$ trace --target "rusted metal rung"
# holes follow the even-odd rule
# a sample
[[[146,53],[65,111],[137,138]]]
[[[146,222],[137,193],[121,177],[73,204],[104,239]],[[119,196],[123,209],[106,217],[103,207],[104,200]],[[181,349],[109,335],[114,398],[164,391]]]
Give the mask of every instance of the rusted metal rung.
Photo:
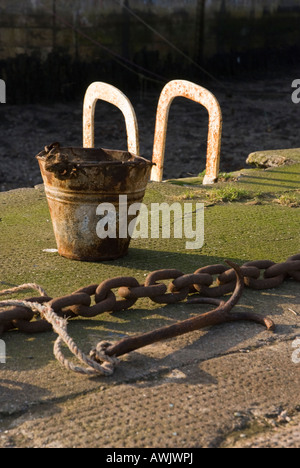
[[[209,114],[209,121],[206,172],[203,183],[205,185],[212,184],[217,181],[219,172],[222,128],[222,115],[220,106],[215,96],[205,88],[191,82],[183,80],[176,80],[168,83],[161,92],[157,110],[153,154],[153,162],[156,165],[152,167],[151,180],[161,182],[163,177],[164,162],[166,138],[169,111],[172,103],[175,97],[184,97],[199,103],[207,109]]]
[[[95,133],[94,124],[95,108],[98,100],[102,100],[111,103],[120,109],[125,118],[127,134],[128,151],[136,155],[140,153],[138,124],[134,109],[128,98],[117,88],[109,84],[101,82],[93,82],[88,88],[85,95],[83,109],[83,148],[94,148],[95,141],[94,134]]]

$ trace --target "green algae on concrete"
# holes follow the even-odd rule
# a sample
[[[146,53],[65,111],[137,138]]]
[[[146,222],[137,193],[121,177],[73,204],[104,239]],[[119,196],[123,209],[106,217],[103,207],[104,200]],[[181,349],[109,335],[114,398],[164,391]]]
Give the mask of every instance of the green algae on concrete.
[[[295,191],[300,189],[300,164],[292,165],[264,170],[254,169],[246,169],[240,172],[240,176],[238,179],[237,183],[242,185],[246,190],[259,191],[263,193],[279,193],[285,191]]]
[[[220,182],[217,184],[209,186],[203,186],[203,176],[189,178],[168,180],[168,183],[180,186],[189,187],[196,187],[202,190],[203,194],[224,187],[228,187],[228,183],[237,188],[239,187],[249,192],[249,197],[259,193],[259,194],[272,195],[288,191],[300,191],[300,163],[296,164],[263,170],[258,168],[246,168],[231,174],[231,178],[235,178],[235,181],[229,180],[229,182]]]
[[[51,250],[56,248],[47,202],[42,186],[36,189],[24,189],[0,194],[0,229],[1,287],[31,282],[40,283],[52,297],[68,294],[83,286],[117,276],[135,276],[141,284],[150,271],[165,268],[176,268],[185,273],[192,273],[201,266],[224,262],[227,258],[240,264],[254,259],[267,259],[280,262],[299,252],[299,209],[281,205],[267,198],[260,204],[250,204],[249,199],[230,202],[208,204],[205,209],[205,242],[201,249],[190,251],[185,250],[185,239],[137,239],[132,241],[128,256],[113,262],[90,263],[67,260]],[[114,376],[108,379],[84,379],[62,369],[53,357],[52,350],[56,335],[50,332],[34,336],[12,331],[4,335],[7,348],[7,364],[1,367],[2,377],[8,381],[16,381],[23,391],[15,392],[16,398],[11,402],[11,389],[3,391],[0,412],[7,414],[22,411],[38,402],[62,400],[93,390],[101,385],[109,387],[114,383],[129,381],[155,376],[192,362],[196,359],[200,362],[232,352],[239,356],[241,349],[254,349],[273,340],[293,339],[299,335],[299,321],[288,309],[299,311],[299,285],[294,282],[287,282],[280,290],[259,292],[246,290],[238,308],[246,308],[272,316],[280,330],[275,337],[259,325],[244,323],[226,325],[193,333],[180,338],[148,347],[123,359]],[[71,320],[69,327],[70,334],[81,349],[88,351],[100,340],[117,341],[125,336],[145,332],[199,314],[199,307],[182,304],[162,306],[145,298],[138,301],[130,310],[116,313],[106,313],[91,319],[82,318]],[[285,174],[279,170],[265,171],[249,169],[251,177],[235,183],[231,181],[211,187],[185,187],[164,183],[149,183],[144,200],[145,204],[179,201],[181,204],[202,202],[209,192],[234,185],[248,191],[251,197],[258,192],[262,192],[268,197],[296,193],[299,179],[299,166],[284,167]],[[281,187],[282,179],[286,185]]]
[[[136,274],[142,281],[144,272],[167,267],[180,268],[188,273],[203,265],[230,258],[239,261],[266,258],[276,261],[284,261],[286,257],[299,252],[299,212],[297,208],[291,208],[288,203],[278,202],[282,196],[298,198],[299,194],[300,164],[267,170],[251,169],[241,170],[237,182],[224,182],[211,186],[187,186],[179,186],[168,183],[149,183],[144,202],[148,207],[153,203],[172,202],[189,203],[206,202],[205,215],[205,242],[202,250],[190,251],[185,249],[185,239],[140,239],[132,240],[128,256],[113,262],[91,263],[70,261],[48,251],[56,248],[49,211],[42,186],[36,189],[24,189],[0,194],[0,234],[2,273],[1,281],[11,284],[18,284],[26,282],[38,282],[53,295],[65,294],[86,284],[97,282],[112,276]],[[231,187],[236,191],[245,195],[244,199],[229,203],[211,203],[212,195],[216,195],[221,190],[230,191]]]
[[[268,259],[278,262],[284,261],[290,256],[299,252],[299,210],[279,199],[283,196],[299,196],[299,186],[300,164],[270,170],[248,169],[241,171],[237,182],[224,182],[211,186],[187,186],[180,186],[169,183],[149,183],[144,200],[148,208],[152,203],[173,202],[197,204],[205,201],[204,246],[199,250],[186,250],[186,239],[176,239],[171,235],[171,239],[133,239],[127,256],[116,261],[96,263],[79,262],[68,260],[51,251],[56,248],[51,220],[43,186],[32,189],[22,189],[0,194],[0,215],[1,275],[0,280],[4,285],[17,285],[30,282],[37,283],[44,287],[50,296],[58,296],[68,294],[85,285],[99,283],[108,278],[119,276],[134,276],[142,283],[149,272],[157,269],[176,268],[186,273],[191,273],[201,266],[217,263],[224,263],[227,258],[240,264],[257,259]],[[208,195],[215,195],[220,191],[233,191],[248,195],[236,201],[224,200],[212,202]],[[122,322],[126,314],[121,317],[106,315],[105,320]],[[145,307],[150,310],[156,310],[158,306],[145,299]],[[120,326],[121,333],[126,332],[126,326]]]

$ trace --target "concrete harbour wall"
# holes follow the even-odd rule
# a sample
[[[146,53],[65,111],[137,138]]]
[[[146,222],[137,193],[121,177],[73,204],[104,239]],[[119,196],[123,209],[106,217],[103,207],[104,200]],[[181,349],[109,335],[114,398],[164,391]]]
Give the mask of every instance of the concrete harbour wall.
[[[177,76],[189,77],[196,69],[178,50],[212,71],[223,74],[235,74],[239,69],[265,66],[279,60],[276,52],[280,51],[283,62],[300,42],[300,32],[298,26],[300,15],[300,0],[125,0],[121,2],[115,0],[1,0],[0,11],[0,78],[10,81],[13,73],[30,74],[39,73],[40,77],[51,70],[55,74],[55,68],[60,68],[62,75],[65,63],[67,76],[72,68],[75,74],[79,64],[86,64],[85,75],[91,79],[88,69],[91,63],[97,75],[109,76],[117,82],[121,73],[126,83],[131,73],[133,82],[139,82],[145,74],[149,81],[171,78]],[[70,90],[71,77],[62,78],[62,83],[67,82]],[[147,75],[147,70],[151,70],[153,75]],[[136,69],[132,62],[140,67]]]

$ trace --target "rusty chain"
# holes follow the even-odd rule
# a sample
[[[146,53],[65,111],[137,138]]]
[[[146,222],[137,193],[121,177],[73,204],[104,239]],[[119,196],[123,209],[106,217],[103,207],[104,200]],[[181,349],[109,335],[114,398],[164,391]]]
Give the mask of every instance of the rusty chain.
[[[38,286],[30,284],[25,287],[37,289],[41,296],[26,299],[26,306],[21,305],[21,301],[14,301],[14,307],[7,308],[11,302],[0,302],[0,334],[10,330],[17,329],[25,333],[38,333],[52,330],[54,324],[41,312],[46,308],[58,318],[66,320],[80,316],[92,318],[106,312],[113,312],[126,310],[133,306],[140,298],[148,298],[157,304],[174,304],[187,300],[187,304],[204,303],[219,306],[215,310],[173,325],[146,334],[131,338],[127,338],[114,345],[101,342],[90,354],[90,360],[109,363],[107,368],[111,369],[114,358],[163,339],[172,337],[211,325],[228,321],[243,320],[250,320],[263,324],[271,331],[274,327],[274,323],[270,320],[252,313],[228,313],[236,304],[241,296],[244,287],[256,290],[263,290],[277,288],[286,280],[290,279],[300,282],[300,254],[291,257],[284,263],[276,263],[269,261],[258,261],[248,262],[240,267],[230,262],[228,267],[222,264],[203,267],[190,274],[186,274],[176,269],[167,269],[155,271],[149,274],[142,285],[133,277],[119,277],[105,280],[100,284],[94,284],[80,289],[69,295],[57,298],[48,297],[43,289]],[[0,296],[22,290],[24,286],[0,292]],[[225,302],[219,298],[231,293],[233,293],[229,301]],[[159,281],[171,280],[168,285]],[[118,290],[118,298],[113,290]],[[58,353],[62,362],[61,353]]]

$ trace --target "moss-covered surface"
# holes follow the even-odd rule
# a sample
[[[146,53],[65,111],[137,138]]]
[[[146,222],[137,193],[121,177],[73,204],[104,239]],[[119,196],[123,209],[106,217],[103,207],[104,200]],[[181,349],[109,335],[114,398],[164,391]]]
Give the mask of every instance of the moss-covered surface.
[[[259,168],[246,168],[236,172],[229,173],[226,178],[226,174],[221,174],[221,179],[219,183],[215,185],[203,187],[202,184],[204,174],[199,174],[199,177],[195,177],[169,180],[168,182],[175,185],[188,187],[192,186],[197,187],[202,187],[202,191],[207,191],[222,187],[224,184],[228,185],[228,183],[233,182],[247,190],[253,194],[257,193],[272,194],[290,190],[294,191],[300,189],[300,164],[298,163],[288,165],[284,165],[279,167],[263,170]]]
[[[202,266],[224,262],[229,259],[241,264],[247,261],[258,259],[269,259],[276,262],[283,261],[300,250],[299,237],[299,209],[291,207],[288,203],[278,203],[282,195],[297,196],[300,165],[272,171],[245,170],[237,182],[222,183],[209,187],[180,186],[167,183],[150,183],[147,190],[144,201],[149,207],[151,203],[174,202],[187,203],[205,203],[205,236],[203,248],[196,250],[186,250],[186,239],[140,239],[132,240],[128,256],[115,261],[98,263],[79,262],[68,260],[46,250],[56,248],[48,207],[43,188],[18,190],[0,194],[1,220],[0,225],[1,261],[1,282],[3,286],[27,283],[38,283],[53,297],[68,294],[83,286],[101,282],[106,279],[118,276],[134,276],[142,283],[148,273],[154,270],[166,268],[176,268],[185,273],[191,273]],[[165,309],[147,299],[141,299],[131,310],[120,314],[105,314],[99,318],[87,321],[87,327],[93,326],[106,332],[102,338],[107,338],[111,330],[116,340],[128,332],[129,321],[131,334],[164,325],[166,317]],[[135,313],[138,314],[139,320],[134,321]],[[145,319],[141,328],[141,315]],[[219,193],[228,195],[222,199]],[[28,340],[26,346],[32,346]],[[37,341],[44,338],[35,337]]]
[[[268,291],[246,290],[236,310],[250,310],[270,316],[276,323],[276,334],[268,333],[261,325],[241,322],[202,330],[144,348],[123,358],[114,375],[109,378],[85,378],[67,371],[54,360],[52,347],[56,336],[52,331],[35,336],[13,331],[4,334],[8,362],[1,364],[0,399],[0,420],[1,444],[28,445],[26,427],[36,416],[43,427],[29,433],[36,446],[49,442],[39,442],[42,433],[48,426],[44,419],[49,409],[49,422],[56,413],[55,428],[61,444],[79,446],[80,442],[72,436],[72,443],[68,438],[68,428],[73,416],[65,416],[66,409],[74,403],[77,412],[81,407],[80,398],[91,398],[79,419],[87,424],[93,407],[102,430],[93,431],[91,445],[104,447],[103,426],[110,434],[115,433],[115,443],[122,447],[128,439],[128,423],[125,417],[116,427],[121,430],[121,436],[106,419],[105,397],[111,395],[109,406],[117,414],[118,404],[122,410],[145,397],[145,392],[150,391],[147,403],[158,409],[152,391],[167,383],[169,387],[159,393],[179,401],[185,384],[188,397],[186,405],[175,411],[174,421],[165,418],[170,427],[162,443],[174,446],[177,442],[169,442],[169,433],[180,433],[173,425],[192,412],[192,432],[199,439],[203,420],[207,425],[200,444],[208,438],[227,441],[225,434],[229,427],[238,433],[240,420],[236,412],[249,415],[249,405],[260,406],[263,414],[269,412],[269,399],[274,406],[294,409],[298,403],[298,370],[291,361],[291,343],[299,334],[299,284],[288,280],[280,289]],[[39,283],[52,296],[66,295],[83,286],[120,275],[133,276],[142,283],[150,271],[165,268],[176,268],[189,274],[202,266],[233,260],[239,264],[256,259],[269,259],[279,263],[300,251],[299,234],[299,206],[291,201],[299,197],[300,164],[271,170],[247,169],[224,182],[208,187],[180,180],[181,185],[149,183],[144,201],[148,206],[152,203],[205,203],[205,241],[202,248],[194,251],[185,249],[186,239],[133,239],[128,256],[115,261],[99,263],[69,261],[48,250],[56,248],[48,207],[43,188],[17,190],[0,194],[0,256],[1,262],[0,289],[29,282]],[[192,316],[212,307],[184,304],[161,306],[145,298],[139,300],[129,311],[114,313],[106,313],[91,319],[82,318],[71,320],[69,333],[82,350],[88,352],[100,340],[117,341],[127,335],[145,332]],[[202,413],[201,422],[194,415],[193,391],[201,408],[209,408],[207,414]],[[142,440],[133,441],[131,446],[151,446],[153,433],[148,432]],[[134,412],[134,432],[143,419],[145,410],[144,406]],[[192,446],[193,435],[186,435],[180,446]],[[231,376],[237,372],[236,387],[232,387]],[[79,425],[80,437],[86,435],[86,428]],[[253,427],[250,435],[261,433],[261,428]],[[217,387],[208,398],[205,390],[210,394],[212,385]],[[225,394],[231,405],[228,412]],[[214,422],[214,414],[218,414],[218,423]],[[173,378],[178,374],[183,375],[183,379]],[[25,429],[19,430],[25,420]],[[220,407],[216,412],[216,400]]]
[[[75,262],[61,257],[56,253],[48,253],[43,250],[56,248],[51,221],[45,196],[42,188],[19,190],[0,194],[0,208],[1,212],[0,231],[2,273],[1,281],[11,284],[18,284],[30,281],[39,283],[52,295],[64,294],[89,283],[94,283],[110,277],[132,274],[142,279],[145,272],[163,268],[179,268],[187,273],[194,271],[197,267],[230,259],[240,262],[246,260],[268,258],[274,261],[283,261],[286,257],[299,252],[299,212],[294,204],[290,205],[287,200],[298,200],[299,195],[300,164],[266,171],[248,169],[241,172],[237,182],[225,182],[212,186],[175,185],[168,183],[164,184],[150,183],[144,201],[148,206],[152,203],[172,202],[189,203],[205,202],[205,243],[202,249],[188,251],[185,247],[186,239],[140,239],[132,240],[129,254],[118,261],[98,263]]]
[[[143,202],[150,208],[151,203],[192,203],[196,209],[196,203],[205,203],[205,235],[203,248],[195,250],[186,250],[186,238],[180,239],[136,239],[131,242],[129,254],[125,257],[115,261],[98,263],[78,262],[69,260],[48,251],[56,248],[49,211],[43,188],[17,190],[0,194],[0,215],[1,275],[0,280],[3,286],[27,283],[38,283],[53,297],[68,294],[83,286],[95,283],[99,283],[108,278],[119,276],[134,276],[142,283],[148,273],[154,270],[166,268],[176,268],[185,273],[192,273],[199,267],[217,263],[223,263],[229,259],[241,264],[247,261],[258,259],[269,259],[276,262],[283,261],[300,250],[299,235],[299,186],[300,164],[270,170],[246,169],[234,175],[226,182],[221,182],[212,186],[199,185],[199,181],[182,179],[173,183],[150,183]],[[143,330],[153,327],[154,321],[157,326],[161,326],[166,318],[162,308],[147,299],[141,299],[130,311],[119,314],[104,314],[96,325],[107,333],[112,327],[116,335],[128,332],[127,323],[131,322],[130,332],[140,332],[141,321],[131,321],[135,310],[141,318],[141,308],[144,316]],[[152,320],[147,322],[151,310]]]

